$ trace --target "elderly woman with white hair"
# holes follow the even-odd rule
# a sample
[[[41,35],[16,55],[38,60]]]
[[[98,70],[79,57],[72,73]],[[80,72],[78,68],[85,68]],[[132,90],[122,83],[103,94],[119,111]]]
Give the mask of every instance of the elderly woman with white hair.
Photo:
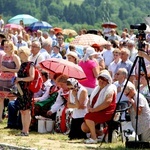
[[[67,104],[68,109],[69,108],[73,108],[73,111],[71,125],[69,136],[70,140],[75,139],[79,139],[86,138],[86,133],[84,133],[81,129],[81,124],[83,123],[85,114],[87,113],[88,94],[86,89],[79,83],[78,82],[77,80],[73,78],[69,78],[67,81],[67,85],[69,89],[69,96]]]
[[[86,75],[87,79],[88,80],[80,81],[80,83],[88,90],[88,94],[89,96],[95,87],[97,83],[96,84],[96,79],[100,71],[98,62],[97,61],[95,58],[95,57],[97,54],[98,53],[94,50],[95,49],[91,47],[87,47],[86,50],[84,57],[79,61],[78,65],[81,66],[81,67]]]
[[[126,87],[124,93],[128,98],[130,103],[132,104],[132,106],[129,110],[129,114],[131,119],[131,122],[133,127],[136,132],[136,133],[139,137],[139,140],[142,141],[149,142],[150,140],[150,108],[146,99],[142,94],[137,92],[134,85],[130,82],[128,82]],[[137,119],[139,120],[136,120]]]
[[[112,84],[112,79],[109,72],[107,70],[103,70],[98,76],[98,81],[99,85],[95,87],[90,97],[88,109],[88,113],[86,114],[84,118],[85,122],[83,123],[81,127],[84,132],[89,133],[91,134],[91,138],[88,139],[84,142],[87,144],[92,144],[97,143],[97,132],[96,128],[95,128],[97,124],[101,124],[111,120],[112,117],[116,107],[116,99],[117,91],[116,86]]]

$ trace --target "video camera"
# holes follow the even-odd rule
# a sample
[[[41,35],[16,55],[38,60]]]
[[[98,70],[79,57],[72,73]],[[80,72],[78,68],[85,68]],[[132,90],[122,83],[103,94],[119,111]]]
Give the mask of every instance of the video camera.
[[[147,27],[145,23],[139,23],[141,24],[131,25],[130,26],[131,30],[132,29],[145,30],[146,30],[146,26]]]
[[[144,48],[145,48],[145,43],[144,42],[146,39],[146,35],[144,31],[144,29],[145,31],[147,27],[145,23],[139,23],[141,24],[131,25],[130,24],[130,29],[137,29],[138,30],[138,34],[136,34],[136,38],[138,39],[138,49],[141,50]]]
[[[136,38],[138,38],[140,40],[146,40],[146,35],[144,31],[144,29],[145,31],[147,27],[145,23],[139,23],[141,24],[131,25],[130,24],[130,28],[133,29],[137,29],[138,31],[138,35],[137,33]]]

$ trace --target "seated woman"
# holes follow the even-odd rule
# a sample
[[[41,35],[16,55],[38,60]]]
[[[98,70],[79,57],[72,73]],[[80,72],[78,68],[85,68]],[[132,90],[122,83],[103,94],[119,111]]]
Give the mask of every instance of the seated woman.
[[[97,143],[97,138],[96,131],[97,133],[95,126],[98,124],[104,123],[108,121],[112,118],[114,111],[116,107],[116,95],[117,93],[116,86],[112,84],[112,79],[109,72],[107,70],[103,70],[98,76],[98,81],[99,85],[94,89],[90,97],[89,105],[88,108],[88,112],[85,116],[84,118],[85,122],[83,123],[81,127],[84,132],[89,133],[91,134],[91,138],[87,139],[85,142],[86,144],[90,144]]]
[[[64,75],[59,75],[61,76],[57,77],[56,82],[57,86],[61,89],[58,90],[58,95],[54,104],[52,105],[50,110],[48,112],[47,110],[47,115],[51,116],[52,115],[55,113],[56,113],[55,128],[55,132],[68,134],[70,130],[70,126],[72,117],[72,109],[68,108],[67,107],[67,103],[69,92],[69,90],[67,86],[67,82],[68,76]]]
[[[73,78],[69,78],[67,81],[67,85],[70,90],[69,92],[69,96],[67,104],[68,109],[69,108],[73,108],[73,112],[72,117],[71,126],[70,130],[69,135],[70,140],[75,139],[79,139],[86,138],[86,133],[84,133],[81,129],[81,124],[83,123],[85,114],[87,113],[87,109],[88,95],[87,90],[80,84],[79,84],[77,80]]]

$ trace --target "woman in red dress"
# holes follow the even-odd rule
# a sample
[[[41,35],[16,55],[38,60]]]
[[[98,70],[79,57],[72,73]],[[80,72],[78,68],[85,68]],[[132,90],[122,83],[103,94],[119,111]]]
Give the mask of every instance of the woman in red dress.
[[[93,91],[90,97],[88,111],[84,118],[85,122],[83,123],[81,127],[84,132],[89,133],[91,134],[91,138],[87,139],[85,142],[85,143],[90,144],[97,143],[97,139],[95,126],[98,124],[104,123],[105,122],[111,120],[113,114],[116,107],[116,93],[117,91],[115,85],[112,84],[112,80],[110,75],[108,71],[106,70],[103,71],[102,70],[97,79],[99,84]]]

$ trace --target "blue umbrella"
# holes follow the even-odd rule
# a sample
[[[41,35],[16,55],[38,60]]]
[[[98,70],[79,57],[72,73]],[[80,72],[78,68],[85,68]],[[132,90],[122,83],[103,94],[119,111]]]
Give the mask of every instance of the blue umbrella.
[[[32,30],[47,29],[52,28],[52,26],[48,23],[44,21],[37,21],[39,22],[35,22],[30,25],[29,28]]]
[[[34,17],[30,15],[26,14],[19,14],[21,15],[17,15],[12,18],[9,20],[8,19],[8,23],[19,24],[21,19],[22,21],[23,19],[24,24],[28,24],[28,25],[38,21],[39,20]]]

